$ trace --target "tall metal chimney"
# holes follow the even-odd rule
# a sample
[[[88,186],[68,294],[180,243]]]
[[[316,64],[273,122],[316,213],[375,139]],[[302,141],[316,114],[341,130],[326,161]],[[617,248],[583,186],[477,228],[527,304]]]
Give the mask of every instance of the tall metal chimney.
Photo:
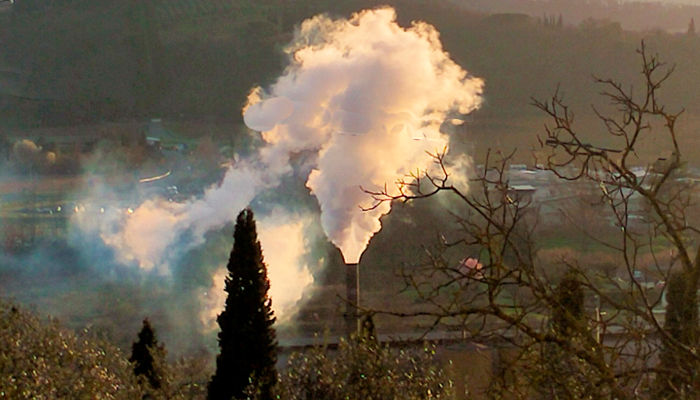
[[[345,318],[346,326],[346,334],[349,336],[354,333],[358,333],[360,328],[360,323],[358,310],[360,299],[359,270],[359,266],[356,262],[352,264],[346,264],[346,298],[348,303],[346,306]]]

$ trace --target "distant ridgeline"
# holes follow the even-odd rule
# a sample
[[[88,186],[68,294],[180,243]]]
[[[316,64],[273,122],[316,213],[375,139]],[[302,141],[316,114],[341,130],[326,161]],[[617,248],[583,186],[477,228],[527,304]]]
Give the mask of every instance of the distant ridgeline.
[[[287,60],[280,48],[290,41],[295,25],[320,12],[344,16],[360,9],[385,4],[396,5],[400,24],[408,27],[413,20],[423,20],[439,29],[441,42],[454,60],[472,74],[486,79],[485,102],[478,116],[489,116],[489,129],[509,132],[521,125],[541,126],[540,121],[522,121],[535,113],[529,99],[549,96],[558,86],[572,104],[587,113],[599,90],[590,76],[612,77],[633,85],[639,74],[635,50],[642,40],[667,63],[677,66],[675,74],[665,85],[662,93],[691,114],[700,114],[700,92],[695,89],[700,78],[700,41],[691,18],[700,21],[700,7],[639,2],[566,0],[448,0],[68,0],[17,0],[0,6],[0,125],[45,126],[89,124],[131,118],[147,119],[154,118],[201,120],[215,118],[242,124],[240,110],[251,87],[268,84],[281,73]],[[504,116],[518,121],[512,125],[497,127]]]
[[[700,8],[697,1],[692,6],[693,0],[677,1],[652,0],[644,1],[608,0],[508,0],[449,0],[453,3],[468,9],[488,13],[523,13],[535,17],[540,17],[546,14],[562,15],[567,22],[577,25],[588,18],[619,22],[624,29],[631,30],[651,30],[660,29],[672,32],[684,32],[690,19],[700,17]]]

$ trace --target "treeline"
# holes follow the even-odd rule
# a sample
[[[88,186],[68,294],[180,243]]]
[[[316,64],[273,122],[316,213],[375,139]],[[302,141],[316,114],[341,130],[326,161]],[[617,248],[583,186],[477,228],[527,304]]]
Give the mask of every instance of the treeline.
[[[4,30],[2,45],[3,68],[18,72],[0,83],[0,113],[4,122],[14,121],[22,125],[68,125],[156,115],[168,118],[241,120],[239,110],[249,89],[256,84],[269,84],[282,71],[286,61],[281,49],[290,39],[294,26],[320,11],[340,16],[380,4],[374,0],[338,2],[317,0],[306,2],[286,2],[264,21],[237,23],[243,17],[229,14],[218,17],[193,18],[158,26],[158,9],[140,2],[105,3],[104,7],[88,7],[82,2],[69,2],[44,11],[16,15]],[[645,39],[650,49],[658,49],[664,59],[677,62],[677,71],[666,93],[677,104],[685,104],[692,113],[700,95],[692,87],[699,78],[700,40],[691,35],[670,33],[662,30],[626,31],[626,22],[617,22],[617,12],[609,12],[579,21],[577,7],[583,7],[583,2],[501,2],[502,8],[494,6],[483,12],[476,3],[462,6],[445,1],[393,0],[381,3],[397,7],[401,24],[408,26],[415,20],[423,20],[437,26],[446,50],[471,73],[486,80],[486,104],[481,113],[510,117],[531,114],[529,99],[551,93],[559,85],[575,105],[592,103],[597,90],[591,83],[591,74],[629,80],[638,75],[628,68],[641,40]],[[608,10],[621,9],[619,15],[659,14],[657,3],[607,3]],[[695,8],[678,8],[684,15],[683,26],[689,27]]]
[[[577,24],[589,18],[598,19],[607,19],[620,22],[623,28],[627,30],[645,30],[660,29],[672,32],[679,32],[684,30],[690,17],[700,18],[700,6],[685,4],[671,4],[657,0],[641,1],[607,0],[494,0],[490,1],[476,0],[454,0],[455,3],[467,8],[489,13],[515,12],[528,14],[536,17],[545,13],[563,14],[572,24]]]

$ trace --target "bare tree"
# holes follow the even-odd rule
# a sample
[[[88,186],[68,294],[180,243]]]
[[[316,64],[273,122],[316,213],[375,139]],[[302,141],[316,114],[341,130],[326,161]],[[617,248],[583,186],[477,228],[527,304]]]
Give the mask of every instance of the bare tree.
[[[643,88],[636,92],[611,79],[593,78],[603,89],[601,94],[609,103],[609,113],[594,109],[604,129],[604,136],[575,130],[573,114],[558,91],[547,101],[533,100],[533,104],[549,118],[540,142],[547,155],[543,169],[558,180],[562,188],[576,192],[578,187],[595,188],[597,195],[589,200],[601,211],[597,217],[616,229],[591,231],[585,223],[576,225],[617,266],[605,273],[582,258],[562,257],[554,261],[542,255],[541,204],[513,189],[507,167],[513,155],[488,154],[485,171],[471,181],[469,192],[452,183],[446,152],[435,154],[435,168],[417,173],[397,182],[398,191],[369,192],[377,203],[426,199],[439,195],[453,196],[459,205],[452,210],[462,234],[453,241],[444,239],[430,250],[421,265],[404,267],[401,273],[408,291],[415,291],[423,302],[419,309],[383,311],[394,315],[420,318],[432,327],[460,325],[473,341],[505,345],[512,350],[494,374],[490,395],[501,398],[697,398],[700,394],[697,351],[698,333],[697,293],[700,282],[700,252],[694,247],[698,245],[698,222],[694,218],[697,204],[682,160],[676,122],[682,111],[670,112],[659,100],[660,88],[673,73],[642,45],[638,51],[642,64]],[[636,151],[641,142],[651,136],[668,144],[668,154],[657,160],[642,159]],[[679,317],[665,318],[663,303],[665,290],[679,281],[672,297]],[[456,262],[447,255],[455,248],[478,259],[478,264]],[[681,279],[668,279],[673,271]]]

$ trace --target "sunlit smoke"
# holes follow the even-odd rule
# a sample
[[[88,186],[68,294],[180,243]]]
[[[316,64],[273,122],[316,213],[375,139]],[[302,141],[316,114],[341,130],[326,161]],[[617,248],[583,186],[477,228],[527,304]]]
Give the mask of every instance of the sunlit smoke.
[[[270,88],[254,88],[244,109],[244,120],[251,129],[261,131],[265,144],[258,153],[231,166],[221,184],[210,187],[202,197],[181,203],[152,199],[135,206],[117,208],[96,223],[78,213],[73,221],[86,232],[91,232],[112,248],[121,262],[168,275],[172,265],[188,250],[204,242],[204,233],[234,221],[238,213],[262,192],[277,188],[281,180],[292,175],[290,158],[296,153],[312,154],[306,184],[320,204],[323,229],[328,237],[342,252],[347,262],[357,262],[373,234],[381,228],[380,217],[390,211],[390,203],[380,204],[365,213],[360,208],[372,206],[372,199],[360,189],[378,190],[417,169],[427,168],[433,160],[427,153],[443,150],[449,143],[449,137],[438,130],[443,121],[470,113],[480,106],[483,81],[470,76],[443,52],[437,31],[426,23],[417,23],[406,29],[398,26],[394,9],[385,8],[358,13],[348,20],[335,20],[322,16],[304,21],[288,51],[291,64]],[[296,219],[274,212],[267,218],[259,213],[259,234],[270,273],[272,302],[279,320],[290,319],[296,302],[313,279],[300,258],[307,247],[303,235],[304,218]],[[211,322],[223,304],[223,274],[217,271],[212,282],[214,286],[203,300],[207,305],[201,319]]]
[[[260,219],[257,224],[258,230],[258,237],[261,243],[264,259],[268,267],[268,276],[271,282],[269,294],[272,299],[272,307],[279,322],[286,322],[295,314],[305,289],[313,283],[314,279],[306,263],[306,252],[309,247],[307,243],[309,239],[307,232],[307,226],[311,223],[310,218],[287,214],[277,207],[269,216]],[[207,328],[216,328],[216,317],[223,309],[227,294],[224,290],[224,280],[228,273],[226,266],[222,265],[216,271],[212,279],[212,286],[202,297],[204,308],[200,316],[202,321]]]
[[[225,287],[225,280],[228,275],[228,272],[225,263],[215,271],[212,277],[211,287],[205,292],[201,294],[200,298],[203,308],[200,314],[200,318],[203,325],[209,330],[217,328],[217,317],[224,308],[225,302],[228,294],[224,291]]]
[[[310,217],[297,217],[285,214],[281,209],[276,209],[273,213],[259,221],[259,238],[262,247],[264,259],[268,267],[268,275],[271,282],[270,293],[273,308],[281,323],[293,316],[305,290],[314,280],[309,268],[306,264],[309,242],[314,239],[307,234],[308,227],[311,222]]]
[[[239,212],[249,204],[262,188],[277,185],[276,181],[270,183],[269,176],[245,163],[241,163],[235,167],[230,168],[220,186],[214,186],[206,190],[203,197],[183,203],[170,202],[161,198],[150,199],[135,208],[118,207],[108,210],[108,215],[97,218],[93,215],[77,212],[73,219],[82,229],[96,232],[104,242],[116,250],[118,260],[125,263],[135,263],[144,270],[156,269],[166,276],[170,270],[170,262],[180,256],[186,251],[203,242],[205,233],[213,229],[220,228],[229,222],[234,220]],[[175,247],[176,243],[184,232],[190,233],[190,241],[183,246]],[[105,199],[105,190],[100,190],[91,197],[95,199]]]
[[[264,131],[263,137],[271,145],[261,153],[268,163],[284,158],[279,153],[302,150],[319,150],[318,162],[306,183],[321,205],[323,229],[333,243],[340,248],[347,262],[356,263],[373,235],[381,228],[379,218],[390,211],[389,203],[379,204],[370,211],[361,211],[371,205],[371,198],[360,189],[375,191],[392,184],[416,168],[427,168],[433,159],[426,152],[442,150],[447,144],[448,137],[440,133],[439,128],[451,113],[467,114],[480,106],[483,81],[471,77],[443,51],[437,30],[426,23],[416,23],[407,30],[395,23],[396,13],[390,8],[359,12],[348,20],[332,20],[322,15],[304,22],[288,50],[293,61],[285,73],[266,91],[254,89],[244,116],[249,127]]]

